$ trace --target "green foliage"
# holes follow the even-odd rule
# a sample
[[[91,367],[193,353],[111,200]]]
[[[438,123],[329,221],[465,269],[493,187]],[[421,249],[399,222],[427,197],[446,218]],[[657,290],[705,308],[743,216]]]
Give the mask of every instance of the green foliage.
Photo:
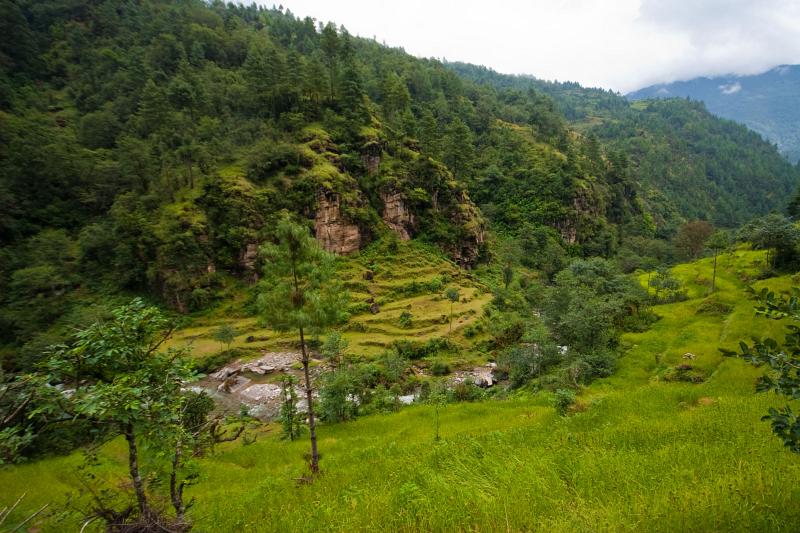
[[[639,285],[620,273],[612,262],[598,258],[578,260],[557,275],[545,306],[546,318],[560,343],[569,346],[570,350],[580,353],[586,353],[616,348],[619,336],[631,317],[638,317],[645,308],[646,296]]]
[[[787,268],[793,265],[797,259],[797,247],[800,242],[800,231],[793,222],[783,215],[777,213],[774,213],[752,220],[743,226],[739,232],[739,239],[750,242],[757,249],[763,249],[768,251],[767,262],[770,268]]]
[[[399,326],[404,329],[410,329],[413,324],[413,316],[411,312],[405,309],[400,315],[398,321]]]
[[[576,397],[575,392],[571,389],[557,389],[554,394],[553,405],[561,416],[565,416],[568,410],[575,402]]]
[[[662,267],[657,270],[655,274],[650,279],[649,286],[655,289],[654,301],[672,302],[682,298],[686,295],[681,290],[680,280],[673,276],[669,268]]]
[[[431,363],[430,367],[430,371],[433,376],[443,376],[447,375],[451,373],[451,369],[449,364],[445,361],[441,359],[436,359]]]
[[[347,340],[342,337],[341,333],[337,331],[332,331],[326,338],[321,349],[322,354],[334,369],[342,365],[343,363],[344,356],[349,344]]]
[[[445,338],[437,337],[424,342],[413,341],[409,340],[398,340],[393,343],[393,347],[399,356],[412,360],[416,360],[435,355],[444,351],[449,351],[457,347]]]
[[[777,296],[765,288],[759,294],[760,305],[756,309],[757,314],[769,319],[791,321],[786,327],[787,331],[782,343],[770,337],[755,340],[751,345],[741,341],[739,353],[723,349],[722,353],[727,356],[737,356],[755,366],[767,366],[767,373],[761,376],[756,385],[756,390],[760,392],[773,391],[786,399],[787,403],[779,408],[770,407],[768,413],[761,419],[770,421],[773,433],[781,439],[786,447],[796,453],[800,453],[800,417],[793,411],[791,402],[800,398],[800,329],[796,324],[800,319],[800,289],[793,287],[790,296]]]
[[[265,260],[264,277],[260,283],[259,306],[262,318],[272,327],[280,331],[289,331],[301,329],[319,330],[343,321],[347,294],[341,290],[333,274],[333,257],[321,249],[317,242],[304,227],[284,218],[276,229],[278,243],[263,245],[261,253]]]
[[[279,417],[282,429],[282,437],[293,441],[301,436],[303,429],[303,418],[297,407],[298,400],[295,388],[298,380],[292,375],[283,375],[280,380],[281,388],[281,401]]]
[[[213,335],[214,340],[226,345],[229,352],[231,343],[234,341],[237,335],[237,331],[230,324],[224,324],[214,330]]]

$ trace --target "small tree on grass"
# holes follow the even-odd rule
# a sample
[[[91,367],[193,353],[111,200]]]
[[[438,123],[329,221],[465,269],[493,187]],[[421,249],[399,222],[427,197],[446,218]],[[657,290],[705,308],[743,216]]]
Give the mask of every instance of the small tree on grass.
[[[459,300],[460,296],[459,290],[453,287],[449,287],[445,292],[445,296],[450,302],[449,327],[449,332],[452,333],[453,304]]]
[[[332,331],[326,338],[322,348],[322,354],[329,362],[334,371],[342,366],[345,351],[346,351],[349,344],[347,340],[342,337],[341,333],[337,331]]]
[[[301,436],[302,428],[302,417],[297,408],[297,395],[295,391],[296,378],[291,375],[284,375],[281,379],[281,398],[280,417],[283,433],[283,437],[293,441]]]
[[[680,281],[673,276],[669,268],[664,267],[658,269],[656,273],[652,278],[649,283],[655,290],[655,302],[659,301],[660,295],[662,291],[666,294],[665,300],[669,300],[675,297],[680,289]]]
[[[718,255],[729,246],[729,241],[727,233],[721,230],[714,233],[708,240],[706,245],[713,253],[713,268],[711,292],[715,292],[715,288],[717,267],[717,263]]]
[[[794,287],[790,296],[780,297],[764,288],[759,296],[761,304],[756,309],[757,314],[773,320],[787,319],[794,323],[787,325],[787,332],[782,343],[770,338],[756,340],[750,345],[741,341],[739,353],[724,349],[719,350],[726,356],[737,356],[754,365],[768,367],[768,372],[757,381],[756,390],[760,392],[773,391],[786,399],[787,403],[781,408],[770,408],[762,420],[769,420],[774,434],[783,440],[785,446],[795,453],[800,453],[800,418],[788,402],[800,399],[800,326],[800,289]]]
[[[448,398],[446,385],[441,380],[436,380],[431,388],[430,394],[427,402],[434,406],[435,426],[435,440],[440,441],[440,410],[446,406]]]
[[[345,319],[346,295],[335,281],[333,256],[323,250],[305,227],[295,223],[285,217],[278,224],[276,231],[276,243],[263,246],[261,252],[266,261],[258,302],[262,318],[267,324],[278,331],[296,331],[299,338],[305,385],[311,446],[311,473],[319,472],[319,463],[313,402],[313,389],[309,370],[310,356],[305,344],[305,336],[308,331],[319,331]]]
[[[181,358],[183,352],[174,350],[161,351],[161,347],[172,331],[170,324],[157,308],[146,306],[141,299],[134,299],[131,303],[113,310],[111,320],[95,324],[76,333],[71,344],[56,347],[49,360],[50,381],[75,386],[75,391],[70,398],[70,408],[74,416],[85,418],[116,429],[125,437],[128,449],[128,472],[136,498],[139,519],[143,527],[160,526],[163,519],[150,503],[141,471],[139,456],[140,440],[146,439],[158,448],[166,448],[175,437],[185,400],[181,392],[182,384],[194,377],[190,365]],[[107,515],[116,518],[132,514],[124,512]],[[172,526],[182,529],[186,524],[179,523]],[[111,529],[122,525],[109,523]]]
[[[237,335],[237,331],[233,327],[228,324],[223,324],[213,332],[213,339],[227,346],[227,351],[230,352],[230,347],[232,343],[235,339]]]

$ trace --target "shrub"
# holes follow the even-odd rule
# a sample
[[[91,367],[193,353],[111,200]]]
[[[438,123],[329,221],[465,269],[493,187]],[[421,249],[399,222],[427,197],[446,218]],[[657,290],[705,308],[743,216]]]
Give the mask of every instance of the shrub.
[[[404,329],[410,329],[412,326],[412,320],[413,316],[411,312],[405,309],[401,314],[399,318],[399,326]]]
[[[575,392],[571,389],[557,389],[554,396],[553,405],[561,417],[566,415],[568,410],[575,402],[576,397]]]
[[[692,365],[688,364],[680,364],[666,370],[663,377],[665,381],[677,381],[695,383],[702,383],[706,378],[705,374],[701,371],[697,369]]]
[[[451,372],[451,368],[447,362],[440,360],[436,360],[432,362],[430,369],[433,376],[443,376],[448,374]]]
[[[442,351],[448,351],[453,349],[454,345],[448,340],[444,338],[435,338],[423,343],[406,340],[398,340],[393,343],[393,347],[400,356],[413,360],[417,360],[429,356],[434,355]]]
[[[721,301],[715,296],[710,296],[700,303],[696,309],[696,314],[716,315],[720,316],[729,314],[733,309],[733,305]]]

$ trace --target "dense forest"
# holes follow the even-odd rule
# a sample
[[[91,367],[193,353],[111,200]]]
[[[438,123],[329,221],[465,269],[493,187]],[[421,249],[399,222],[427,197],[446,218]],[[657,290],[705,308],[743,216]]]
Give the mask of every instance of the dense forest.
[[[678,98],[631,102],[621,95],[602,89],[585,88],[575,83],[548,82],[525,76],[502,75],[484,67],[454,63],[447,65],[465,78],[498,88],[522,90],[532,88],[551,97],[570,124],[588,137],[596,136],[603,145],[626,154],[630,160],[630,173],[640,188],[640,196],[648,212],[653,216],[661,236],[669,236],[686,219],[703,218],[723,227],[736,227],[758,214],[785,207],[787,198],[794,193],[800,170],[784,159],[772,144],[744,126],[712,115],[701,102]]]
[[[666,98],[690,98],[697,101],[702,101],[711,112],[718,116],[742,123],[777,145],[779,151],[796,164],[800,161],[800,137],[798,95],[800,87],[800,65],[780,65],[765,72],[752,75],[736,75],[704,77],[646,87],[625,95],[631,100]]]

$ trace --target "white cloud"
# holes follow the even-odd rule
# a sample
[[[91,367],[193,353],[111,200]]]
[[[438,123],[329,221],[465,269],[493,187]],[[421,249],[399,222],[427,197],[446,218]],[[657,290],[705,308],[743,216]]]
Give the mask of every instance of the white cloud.
[[[725,84],[717,86],[724,95],[729,95],[734,94],[741,91],[742,87],[740,82],[735,82],[731,84]]]
[[[297,15],[343,24],[352,33],[402,47],[414,55],[483,64],[501,72],[531,74],[540,78],[578,81],[585,85],[606,87],[625,92],[650,84],[707,75],[757,73],[779,64],[800,63],[800,0],[502,0],[490,3],[476,0],[407,0],[394,2],[370,0],[283,0],[283,5]]]

